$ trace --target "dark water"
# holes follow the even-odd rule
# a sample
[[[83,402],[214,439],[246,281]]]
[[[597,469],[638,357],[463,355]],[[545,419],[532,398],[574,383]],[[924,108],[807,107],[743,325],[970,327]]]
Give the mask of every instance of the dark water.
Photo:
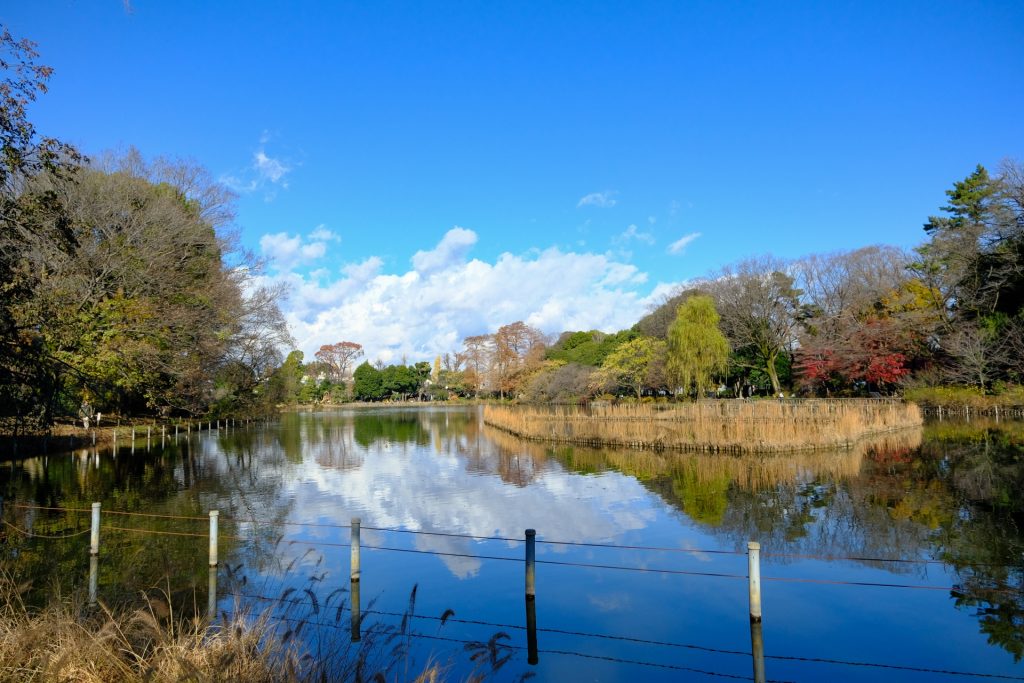
[[[205,607],[208,587],[206,521],[108,514],[117,510],[202,519],[211,508],[221,511],[217,612],[271,610],[318,657],[363,651],[392,666],[390,678],[402,681],[428,660],[443,663],[455,680],[480,672],[495,680],[514,680],[531,671],[540,680],[708,680],[752,676],[745,551],[748,539],[762,544],[764,670],[768,680],[896,681],[981,680],[920,669],[983,673],[1024,680],[1024,604],[1021,524],[1024,520],[1024,423],[938,423],[842,453],[764,457],[700,456],[528,444],[482,425],[474,408],[287,414],[279,425],[206,434],[121,447],[118,453],[85,451],[0,465],[6,521],[42,536],[78,534],[88,528],[88,514],[26,509],[22,504],[82,509],[99,500],[104,510],[98,596],[105,601],[131,600],[141,590],[169,592],[175,604]],[[89,572],[88,533],[63,539],[31,538],[6,527],[6,555],[19,579],[34,579],[36,601],[52,588],[84,589]],[[522,544],[514,540],[476,540],[464,536],[521,538],[526,528],[537,529],[538,664],[528,664]],[[362,645],[350,644],[349,519],[362,521]],[[877,668],[805,659],[887,664],[907,668]],[[607,548],[600,544],[659,547],[671,550]]]

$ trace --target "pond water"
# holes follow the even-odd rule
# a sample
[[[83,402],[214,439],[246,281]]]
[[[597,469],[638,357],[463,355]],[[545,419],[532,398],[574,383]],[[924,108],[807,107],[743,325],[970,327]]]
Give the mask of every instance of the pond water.
[[[391,665],[390,679],[403,680],[429,660],[444,664],[453,680],[480,673],[490,680],[654,680],[752,678],[752,631],[748,615],[747,541],[761,543],[764,669],[768,681],[898,681],[971,680],[948,672],[980,673],[1024,681],[1023,539],[1024,423],[932,423],[920,431],[893,435],[845,452],[740,457],[583,448],[525,442],[483,425],[477,408],[422,408],[284,414],[279,423],[123,443],[116,452],[87,450],[14,461],[0,466],[5,521],[5,554],[18,579],[33,578],[37,602],[55,588],[84,591],[89,576],[88,513],[38,509],[32,506],[84,510],[98,500],[104,509],[97,595],[109,603],[161,589],[179,605],[207,605],[207,515],[212,508],[220,511],[220,565],[216,573],[218,614],[270,611],[315,656],[359,656]],[[529,663],[522,538],[527,527],[537,529],[536,614],[538,662]],[[351,644],[349,521],[361,518],[360,643]]]

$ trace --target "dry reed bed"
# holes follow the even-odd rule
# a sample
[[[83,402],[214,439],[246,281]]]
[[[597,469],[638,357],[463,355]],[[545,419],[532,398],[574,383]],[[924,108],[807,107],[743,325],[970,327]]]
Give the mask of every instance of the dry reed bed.
[[[814,450],[851,447],[865,437],[923,425],[923,417],[917,405],[895,400],[841,400],[759,401],[721,400],[667,405],[596,405],[588,407],[484,406],[484,422],[524,438],[586,445],[740,453]]]

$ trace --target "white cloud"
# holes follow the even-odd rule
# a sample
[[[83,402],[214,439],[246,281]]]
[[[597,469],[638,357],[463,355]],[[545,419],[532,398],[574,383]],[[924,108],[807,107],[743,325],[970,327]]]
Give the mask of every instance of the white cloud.
[[[290,170],[290,169],[279,160],[267,156],[264,150],[260,149],[254,155],[254,168],[262,179],[268,180],[272,183],[279,183]]]
[[[651,245],[655,243],[655,239],[652,233],[646,232],[640,232],[638,228],[635,224],[630,224],[624,232],[619,235],[617,239],[622,242],[629,242],[631,239]]]
[[[549,334],[576,329],[618,330],[635,323],[671,284],[659,284],[649,296],[637,290],[647,282],[647,273],[608,254],[566,252],[554,247],[521,255],[503,253],[492,262],[475,259],[466,261],[466,251],[478,241],[474,231],[454,227],[433,250],[416,252],[412,269],[398,275],[382,272],[382,260],[376,257],[343,267],[341,277],[333,281],[294,272],[278,272],[263,279],[288,284],[290,295],[283,308],[300,349],[310,354],[322,345],[348,339],[364,345],[368,357],[394,363],[405,354],[411,360],[430,359],[440,353],[458,350],[467,336],[491,332],[508,323],[521,319]],[[294,253],[294,238],[283,233],[271,237],[277,245],[287,243]]]
[[[600,192],[590,193],[579,199],[577,204],[577,208],[588,206],[594,206],[600,208],[609,208],[615,206],[618,201],[612,197],[617,193],[613,191]]]
[[[671,254],[680,254],[684,253],[687,246],[703,234],[699,232],[693,232],[683,236],[668,246],[667,252]]]
[[[281,159],[270,156],[266,151],[266,145],[270,140],[270,134],[266,130],[261,133],[258,150],[253,153],[252,159],[248,166],[238,171],[221,175],[220,181],[236,192],[247,194],[263,190],[265,200],[269,201],[275,197],[277,189],[288,189],[289,185],[286,177],[294,169]]]
[[[286,232],[264,234],[260,239],[260,250],[269,259],[276,269],[283,272],[291,270],[299,265],[317,260],[326,254],[327,246],[324,241],[304,241],[301,235],[297,234],[293,236]]]
[[[313,231],[309,233],[309,238],[314,240],[323,241],[340,241],[341,237],[329,229],[323,224],[319,224]]]
[[[474,231],[456,226],[447,232],[435,248],[429,251],[418,251],[412,258],[413,267],[421,274],[426,274],[445,269],[462,262],[468,252],[477,241],[477,236]]]

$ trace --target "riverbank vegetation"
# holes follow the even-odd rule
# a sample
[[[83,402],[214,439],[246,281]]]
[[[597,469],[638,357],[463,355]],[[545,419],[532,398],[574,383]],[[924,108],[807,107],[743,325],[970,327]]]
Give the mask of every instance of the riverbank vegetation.
[[[310,360],[295,350],[278,304],[283,291],[261,286],[258,264],[236,243],[233,194],[193,162],[145,158],[135,150],[88,159],[69,144],[37,134],[26,110],[46,89],[51,70],[37,63],[33,45],[3,32],[0,42],[4,57],[0,98],[0,433],[16,434],[45,431],[56,417],[88,417],[94,410],[117,415],[238,416],[270,411],[282,405],[370,401],[493,398],[538,403],[581,403],[598,397],[641,400],[793,395],[831,397],[898,395],[907,390],[922,400],[1002,401],[1019,395],[1024,373],[1024,165],[1006,160],[994,175],[980,166],[946,192],[949,202],[924,223],[926,241],[911,252],[882,245],[788,260],[765,255],[726,265],[675,290],[632,327],[619,331],[577,330],[549,336],[526,321],[513,321],[491,332],[466,337],[459,348],[389,365],[366,358],[358,340],[324,344]]]
[[[234,196],[194,162],[171,159],[146,160],[134,149],[89,160],[68,144],[37,135],[26,109],[45,90],[51,69],[37,64],[33,45],[4,31],[0,39],[4,70],[0,88],[0,384],[0,409],[4,432],[21,433],[48,427],[56,416],[97,409],[109,413],[188,414],[240,414],[258,409],[261,383],[282,358],[280,350],[292,343],[276,301],[281,292],[259,286],[255,264],[234,240]]]
[[[204,619],[177,616],[171,603],[159,597],[147,597],[141,606],[112,608],[102,604],[88,606],[75,597],[54,597],[42,608],[31,607],[20,598],[28,584],[19,585],[7,571],[0,572],[0,680],[58,683],[180,683],[200,681],[243,681],[250,683],[387,680],[400,668],[404,668],[404,680],[426,683],[444,680],[444,667],[435,661],[420,667],[411,662],[407,649],[393,643],[412,632],[408,628],[370,627],[363,642],[310,653],[294,636],[296,623],[309,621],[268,609],[256,615],[243,611],[222,615],[222,620],[213,624]],[[484,680],[489,672],[482,672],[478,680]]]
[[[90,609],[72,599],[55,598],[43,609],[30,608],[20,597],[24,589],[6,571],[0,574],[0,680],[36,681],[43,683],[66,681],[106,683],[112,681],[160,682],[234,680],[261,682],[297,680],[302,667],[294,649],[274,638],[265,619],[242,620],[212,629],[201,622],[174,618],[165,602],[155,599],[143,608],[113,611],[98,607]]]
[[[1024,166],[1007,160],[995,176],[980,166],[946,192],[949,203],[924,224],[927,240],[911,252],[882,245],[786,260],[768,256],[746,259],[687,283],[630,328],[611,334],[595,330],[568,331],[551,338],[523,321],[512,322],[492,333],[467,337],[460,349],[412,366],[361,366],[368,385],[347,395],[370,401],[415,395],[421,398],[480,397],[513,398],[528,402],[576,403],[600,396],[643,399],[795,394],[805,396],[846,397],[908,394],[926,402],[1019,404],[1024,373],[1024,219]],[[376,378],[372,369],[393,374],[391,382]]]
[[[548,441],[607,446],[723,452],[756,452],[812,450],[850,447],[864,437],[920,426],[924,422],[917,405],[891,400],[851,400],[839,401],[811,400],[806,401],[702,401],[666,406],[597,404],[584,408],[569,406],[547,407],[486,405],[483,414],[485,423],[525,438]]]

